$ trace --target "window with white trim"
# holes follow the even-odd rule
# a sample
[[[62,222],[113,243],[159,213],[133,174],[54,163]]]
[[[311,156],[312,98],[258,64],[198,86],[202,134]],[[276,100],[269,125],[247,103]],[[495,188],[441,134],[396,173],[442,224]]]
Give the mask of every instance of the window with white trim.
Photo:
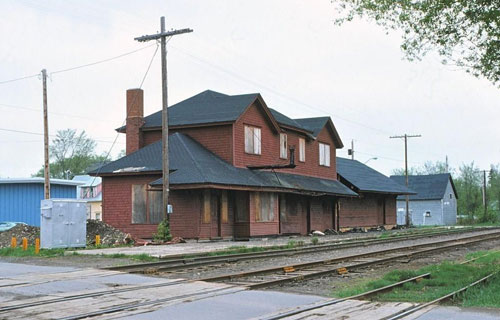
[[[255,154],[260,155],[261,153],[261,129],[256,127],[249,126],[245,126],[245,152],[251,154]]]
[[[301,162],[305,162],[305,139],[303,138],[299,138],[299,161]]]
[[[287,159],[287,135],[284,133],[280,133],[280,158],[285,159]]]
[[[319,165],[329,167],[330,165],[330,145],[322,143],[319,143]]]

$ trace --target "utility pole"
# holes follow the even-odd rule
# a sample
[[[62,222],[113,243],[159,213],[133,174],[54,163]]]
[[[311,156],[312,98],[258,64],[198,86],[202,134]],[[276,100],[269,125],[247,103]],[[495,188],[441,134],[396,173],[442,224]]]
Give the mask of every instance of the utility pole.
[[[446,154],[445,163],[445,172],[448,173],[449,173],[449,166],[448,157]]]
[[[152,40],[161,40],[161,56],[162,78],[162,149],[163,177],[162,201],[164,218],[168,218],[169,181],[169,169],[168,146],[168,97],[167,74],[167,54],[166,45],[167,41],[166,38],[185,33],[193,32],[193,29],[187,29],[173,30],[166,32],[165,27],[165,17],[161,16],[161,32],[156,34],[146,35],[139,37],[133,39],[140,42],[146,42]]]
[[[405,178],[406,186],[407,188],[409,184],[408,181],[408,165],[407,146],[407,142],[408,138],[412,138],[421,137],[421,135],[411,135],[405,134],[403,135],[393,136],[389,137],[392,139],[397,138],[402,138],[404,139],[405,151]],[[411,222],[410,223],[409,205],[409,195],[405,195],[406,205],[406,226],[410,228]]]
[[[486,174],[487,170],[483,170],[483,197],[484,213],[484,217],[486,220],[487,216],[487,189],[486,178]]]
[[[351,159],[354,160],[354,141],[352,138],[351,143],[351,149],[348,149],[348,155],[351,155]]]
[[[47,98],[47,74],[46,69],[41,70],[42,75],[43,89],[43,106],[44,128],[44,193],[45,199],[50,199],[50,177],[49,154],[49,144],[48,121]]]

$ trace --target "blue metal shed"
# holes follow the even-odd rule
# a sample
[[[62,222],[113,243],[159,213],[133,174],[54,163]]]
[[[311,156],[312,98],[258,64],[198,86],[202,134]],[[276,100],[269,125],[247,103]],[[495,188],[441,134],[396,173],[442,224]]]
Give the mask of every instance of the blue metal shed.
[[[40,208],[41,200],[44,199],[44,178],[25,178],[23,179],[0,179],[0,221],[7,221],[22,222],[34,226],[40,226]],[[57,198],[76,199],[77,193],[77,187],[82,182],[58,179],[51,179],[51,198]]]

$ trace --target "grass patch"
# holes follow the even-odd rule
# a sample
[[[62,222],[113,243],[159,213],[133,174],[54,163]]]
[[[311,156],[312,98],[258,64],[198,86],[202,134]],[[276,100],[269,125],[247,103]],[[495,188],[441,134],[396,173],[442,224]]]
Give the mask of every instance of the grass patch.
[[[62,248],[50,249],[40,249],[40,254],[35,254],[35,247],[30,247],[26,250],[24,250],[20,247],[12,248],[9,247],[5,248],[0,248],[0,256],[23,257],[56,257],[63,256],[66,249]]]
[[[366,282],[351,288],[332,293],[336,297],[346,297],[375,289],[425,273],[430,272],[432,276],[428,279],[423,279],[419,282],[413,282],[407,283],[388,292],[380,294],[374,297],[374,300],[383,301],[427,302],[459,289],[495,271],[500,270],[500,251],[495,251],[491,252],[478,252],[467,256],[468,259],[488,254],[468,264],[461,264],[449,262],[424,267],[418,270],[397,270],[389,272],[379,279]],[[481,306],[500,307],[500,277],[498,275],[486,285],[480,285],[469,290],[454,299],[459,305],[470,306]]]
[[[121,253],[117,253],[113,254],[102,254],[99,256],[108,258],[125,259],[130,259],[139,261],[144,262],[149,262],[160,261],[160,259],[155,257],[150,256],[144,253],[143,254],[129,255]]]

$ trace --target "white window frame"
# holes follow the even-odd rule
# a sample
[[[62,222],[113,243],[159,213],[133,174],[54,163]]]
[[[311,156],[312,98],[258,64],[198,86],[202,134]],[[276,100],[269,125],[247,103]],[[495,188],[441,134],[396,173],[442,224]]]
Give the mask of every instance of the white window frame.
[[[299,138],[299,161],[301,162],[305,162],[305,139],[303,138]]]
[[[330,167],[330,146],[329,144],[321,143],[320,141],[319,146],[319,165],[322,166]]]
[[[244,126],[245,144],[245,151],[247,154],[251,154],[260,155],[261,153],[261,128],[256,127],[247,125]]]
[[[288,147],[287,140],[287,134],[283,133],[280,133],[280,158],[283,159],[287,159],[287,151]]]

